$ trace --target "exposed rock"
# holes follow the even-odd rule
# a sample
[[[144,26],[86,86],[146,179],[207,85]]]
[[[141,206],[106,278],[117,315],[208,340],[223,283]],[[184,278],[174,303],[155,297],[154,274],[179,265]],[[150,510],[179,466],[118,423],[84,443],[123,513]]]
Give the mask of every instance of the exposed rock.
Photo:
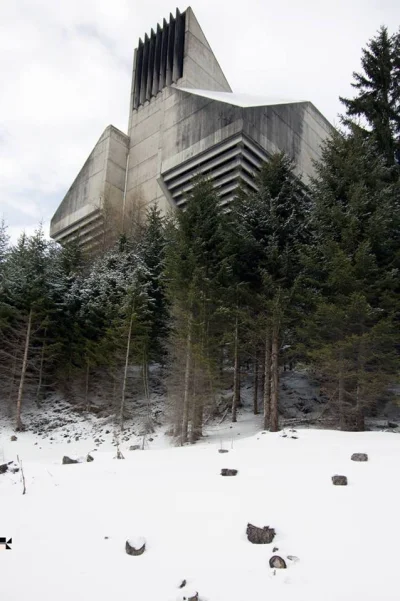
[[[8,470],[8,464],[1,464],[0,467],[0,474],[3,474],[7,472]]]
[[[185,587],[187,582],[186,579],[184,579],[179,586],[179,588],[181,588]]]
[[[332,477],[332,481],[334,485],[345,486],[348,484],[347,477],[342,475],[335,475]]]
[[[10,440],[13,441],[17,441],[17,436],[13,435],[12,435]]]
[[[236,476],[238,472],[238,470],[234,469],[223,468],[222,470],[221,468],[221,475],[224,476]]]
[[[275,555],[269,560],[269,564],[271,568],[280,569],[285,569],[287,568],[286,563],[280,556]]]
[[[131,445],[129,448],[130,451],[139,450],[140,450],[141,446],[138,444],[134,445]]]
[[[139,538],[128,539],[126,542],[126,547],[125,545],[126,552],[128,555],[137,556],[141,555],[144,553],[146,545],[145,539],[141,537],[137,537]]]
[[[247,526],[246,534],[249,541],[254,544],[268,544],[272,542],[276,534],[274,529],[267,526],[260,528],[253,525],[249,523]]]
[[[88,462],[90,462],[94,461],[94,459],[89,453],[86,458],[87,463]]]
[[[224,454],[224,453],[228,453],[230,451],[226,449],[219,449],[218,452]]]
[[[183,601],[199,601],[199,597],[197,592],[192,591],[192,592],[188,594],[189,595],[183,597]]]
[[[62,460],[62,463],[63,465],[68,464],[75,464],[79,463],[79,461],[75,459],[71,459],[70,457],[66,456],[64,456]]]
[[[275,552],[279,551],[279,548],[275,547],[273,549],[273,553],[277,553]]]
[[[388,427],[391,428],[398,428],[399,426],[398,424],[394,422],[388,421]]]
[[[355,453],[351,456],[351,460],[353,461],[362,462],[367,462],[368,460],[368,455],[365,453]]]

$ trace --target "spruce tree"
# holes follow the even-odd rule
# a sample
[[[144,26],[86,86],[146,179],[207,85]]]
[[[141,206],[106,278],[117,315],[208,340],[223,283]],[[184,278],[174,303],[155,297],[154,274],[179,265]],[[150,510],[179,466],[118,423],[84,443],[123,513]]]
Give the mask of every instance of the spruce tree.
[[[390,35],[386,27],[381,27],[374,38],[367,43],[367,47],[363,49],[361,59],[362,73],[353,72],[354,79],[353,88],[357,91],[357,95],[352,99],[340,98],[346,109],[346,121],[351,123],[355,118],[360,119],[359,126],[372,134],[377,144],[378,151],[385,157],[388,164],[392,165],[400,160],[400,94],[399,90],[400,78],[400,34]]]
[[[393,321],[398,313],[399,219],[398,183],[390,182],[385,157],[379,154],[375,140],[366,138],[357,127],[344,135],[338,132],[324,145],[321,162],[317,167],[317,177],[314,183],[313,235],[306,253],[310,288],[314,296],[314,311],[310,314],[309,332],[310,355],[316,368],[324,378],[331,406],[338,418],[342,428],[363,429],[364,418],[395,370],[394,352],[395,330]]]

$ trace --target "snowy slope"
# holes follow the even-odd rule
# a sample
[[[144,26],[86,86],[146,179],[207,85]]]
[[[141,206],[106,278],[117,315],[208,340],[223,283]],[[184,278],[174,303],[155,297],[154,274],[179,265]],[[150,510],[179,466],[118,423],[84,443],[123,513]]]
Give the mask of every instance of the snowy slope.
[[[398,600],[400,596],[397,577],[400,525],[397,519],[400,488],[400,436],[392,433],[341,433],[329,431],[297,430],[297,440],[290,435],[254,432],[259,423],[249,419],[231,429],[227,423],[213,429],[205,442],[192,447],[124,452],[125,461],[114,459],[116,449],[106,444],[93,454],[95,462],[61,466],[62,454],[83,454],[90,450],[88,442],[40,441],[41,450],[30,432],[19,434],[17,442],[10,442],[10,433],[2,432],[0,452],[6,460],[22,458],[28,492],[23,497],[19,474],[0,474],[0,536],[13,537],[13,550],[0,553],[0,596],[2,601],[52,601],[130,599],[134,601],[181,601],[194,588],[202,601],[246,601],[262,599],[308,601],[376,601]],[[275,527],[277,534],[272,545],[252,545],[245,536],[247,522]],[[138,558],[125,554],[125,539],[143,536],[147,542],[146,552]],[[288,569],[274,572],[268,564],[274,546],[288,564]],[[349,487],[333,487],[330,476],[337,473],[348,475]],[[368,452],[369,463],[351,462],[352,452]],[[228,478],[219,476],[222,467],[239,469],[237,477]],[[217,452],[221,445],[230,451],[224,455]],[[298,557],[297,563],[286,559],[289,554]],[[178,588],[185,578],[187,587]]]

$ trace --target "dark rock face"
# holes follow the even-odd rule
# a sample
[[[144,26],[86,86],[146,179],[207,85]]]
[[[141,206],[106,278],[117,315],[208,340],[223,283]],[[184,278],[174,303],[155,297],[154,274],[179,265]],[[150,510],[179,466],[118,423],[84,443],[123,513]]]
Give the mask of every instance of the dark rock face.
[[[63,465],[68,464],[77,464],[78,462],[78,460],[72,459],[70,457],[66,456],[64,456],[62,460],[62,463]]]
[[[140,547],[136,548],[135,548],[127,539],[125,548],[128,555],[137,556],[141,555],[144,553],[145,549],[145,542],[142,543]]]
[[[348,483],[347,478],[348,477],[341,475],[335,475],[332,477],[332,481],[334,485],[341,486],[347,486]]]
[[[286,562],[279,556],[275,555],[269,560],[269,564],[271,568],[280,569],[286,569],[287,567]]]
[[[249,523],[247,526],[246,534],[249,541],[254,544],[270,544],[273,540],[276,534],[274,529],[267,526],[260,528],[253,525]]]
[[[362,462],[367,462],[368,460],[368,455],[365,453],[355,453],[351,456],[351,460],[353,461]]]
[[[224,468],[222,469],[221,470],[221,475],[224,476],[236,476],[238,472],[238,470],[234,469],[230,469]]]

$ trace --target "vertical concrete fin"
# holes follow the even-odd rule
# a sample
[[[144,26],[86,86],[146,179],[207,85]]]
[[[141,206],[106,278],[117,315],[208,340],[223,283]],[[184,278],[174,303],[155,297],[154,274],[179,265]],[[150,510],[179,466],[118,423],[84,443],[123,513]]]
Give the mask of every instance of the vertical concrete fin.
[[[159,24],[157,24],[155,47],[154,69],[153,76],[153,80],[152,95],[155,96],[157,95],[160,89],[159,85],[160,77],[161,48],[161,41],[162,37],[161,28]]]
[[[133,98],[133,106],[136,110],[140,103],[140,88],[142,75],[143,61],[143,43],[141,39],[139,39],[139,42],[136,55],[136,61],[135,80]]]
[[[175,37],[175,20],[171,12],[170,17],[168,29],[168,39],[167,56],[166,85],[171,85],[172,81],[173,67],[174,49]]]
[[[147,34],[145,34],[144,44],[143,49],[143,60],[142,73],[140,89],[140,104],[144,103],[146,99],[146,89],[148,72],[149,52],[149,38]]]
[[[153,80],[154,68],[155,48],[155,44],[156,36],[154,31],[152,28],[151,32],[149,44],[149,54],[148,71],[146,91],[146,100],[150,100],[152,93]]]
[[[183,70],[184,41],[185,30],[184,27],[184,15],[181,14],[177,7],[176,12],[175,23],[176,21],[175,30],[174,52],[173,63],[173,74],[172,79],[175,84],[182,76]]]
[[[161,52],[160,71],[160,75],[159,88],[161,89],[165,87],[166,83],[166,68],[167,58],[168,36],[168,25],[166,19],[163,19],[162,35],[161,44]]]

